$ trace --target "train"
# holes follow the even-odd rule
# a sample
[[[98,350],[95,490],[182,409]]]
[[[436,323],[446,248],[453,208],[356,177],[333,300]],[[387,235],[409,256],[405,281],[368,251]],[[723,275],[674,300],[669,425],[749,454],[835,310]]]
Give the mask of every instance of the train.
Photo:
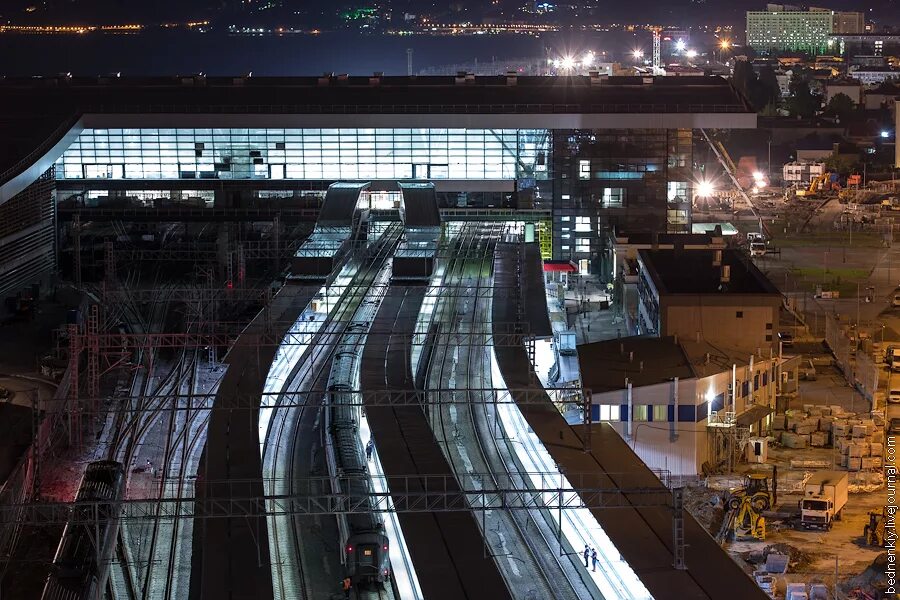
[[[96,600],[104,597],[109,568],[115,552],[121,506],[124,495],[126,476],[124,464],[114,461],[96,461],[88,464],[77,492],[76,504],[72,509],[54,558],[41,598],[45,600]],[[89,503],[80,506],[78,502]]]
[[[392,576],[390,561],[390,546],[382,516],[372,504],[372,486],[363,444],[359,436],[360,407],[354,397],[359,384],[359,366],[367,333],[378,309],[378,301],[367,297],[346,329],[332,357],[324,402],[324,441],[332,491],[335,495],[346,495],[354,509],[353,513],[336,515],[343,548],[342,559],[346,574],[356,587],[375,585],[383,586]]]

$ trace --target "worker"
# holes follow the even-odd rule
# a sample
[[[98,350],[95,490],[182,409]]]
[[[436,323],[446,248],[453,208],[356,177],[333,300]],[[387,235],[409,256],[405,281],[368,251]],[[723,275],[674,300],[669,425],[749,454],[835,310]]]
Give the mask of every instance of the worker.
[[[590,549],[588,545],[586,543],[583,553],[584,561],[586,569],[589,565]]]
[[[350,577],[345,577],[342,582],[342,589],[344,593],[346,599],[350,599],[350,593],[352,586],[352,582]]]
[[[374,448],[374,442],[371,436],[366,445],[365,449],[367,461],[371,461]]]
[[[598,564],[597,552],[595,548],[593,548],[591,552],[592,565],[592,569],[595,573],[596,572],[597,562]]]

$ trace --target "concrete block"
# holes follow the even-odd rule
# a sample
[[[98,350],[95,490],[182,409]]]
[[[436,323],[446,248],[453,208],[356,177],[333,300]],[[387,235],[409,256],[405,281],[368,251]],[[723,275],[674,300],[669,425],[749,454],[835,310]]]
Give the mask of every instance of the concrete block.
[[[802,419],[795,415],[788,414],[786,417],[785,429],[793,431],[796,427],[801,421]]]
[[[859,458],[863,456],[864,449],[862,444],[853,442],[848,445],[848,456],[852,458]]]
[[[830,405],[829,407],[831,410],[831,414],[835,416],[839,416],[844,414],[844,410],[842,406],[838,405]]]
[[[807,411],[810,416],[817,417],[821,416],[823,413],[821,407],[815,406],[811,406],[813,407],[810,407],[808,411]]]
[[[785,429],[786,415],[784,414],[775,414],[773,417],[772,426],[774,431],[782,431]]]
[[[853,438],[865,438],[868,434],[868,429],[865,425],[857,424],[852,426],[851,434]]]
[[[819,430],[821,431],[828,432],[832,431],[832,427],[834,420],[834,418],[830,416],[824,416],[819,419]]]
[[[819,431],[811,433],[810,438],[810,446],[815,447],[823,447],[827,444],[828,438],[828,434],[824,432]]]
[[[880,429],[874,432],[870,437],[871,442],[873,443],[884,444],[884,431]]]
[[[826,406],[821,406],[823,407],[819,407],[823,416],[831,416],[833,411],[830,407]]]
[[[839,438],[833,441],[834,445],[840,454],[845,456],[848,455],[849,451],[850,442],[843,438]]]
[[[782,433],[781,442],[786,448],[799,449],[806,448],[808,444],[808,436],[801,435],[786,431]]]
[[[876,428],[876,424],[874,419],[870,418],[862,419],[860,424],[866,426],[868,435],[874,432]]]
[[[832,422],[832,433],[837,437],[846,437],[850,431],[846,420],[841,419],[839,420],[837,419]]]
[[[846,455],[841,455],[839,461],[840,467],[845,468],[849,467],[848,466],[849,457]]]
[[[871,456],[871,444],[867,442],[861,442],[859,445],[862,447],[861,454],[862,457],[866,457]]]
[[[881,468],[882,464],[882,458],[879,456],[870,456],[861,458],[861,468],[864,470],[871,470]]]
[[[794,430],[798,435],[808,435],[818,430],[818,424],[801,423],[796,426]]]
[[[869,455],[875,457],[882,457],[884,453],[884,447],[882,443],[871,442],[869,445]]]
[[[848,470],[853,471],[857,471],[861,470],[862,466],[862,457],[849,457],[847,466]]]
[[[806,585],[805,583],[788,583],[786,591],[786,600],[807,600]]]
[[[831,596],[828,586],[820,583],[810,584],[809,593],[809,600],[830,600]]]

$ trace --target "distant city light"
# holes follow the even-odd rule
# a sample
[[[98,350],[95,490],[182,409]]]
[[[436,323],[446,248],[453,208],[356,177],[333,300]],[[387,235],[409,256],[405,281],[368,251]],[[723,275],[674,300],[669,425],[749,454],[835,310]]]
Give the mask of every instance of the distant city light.
[[[676,50],[680,52],[685,50],[686,46],[686,41],[685,43],[683,39],[678,39],[675,44],[675,46]]]
[[[575,59],[571,56],[566,56],[560,61],[560,65],[563,69],[568,70],[572,70],[575,66]]]
[[[695,189],[695,194],[699,197],[708,197],[712,195],[715,191],[715,187],[711,182],[707,181],[699,181]]]
[[[639,49],[635,49],[634,51],[633,49],[632,56],[636,59],[641,59],[643,56],[643,51]]]
[[[880,134],[881,138],[885,138],[883,139],[889,138],[890,134],[888,131],[884,130],[880,132]]]
[[[585,54],[582,60],[582,65],[585,67],[590,67],[594,64],[595,58],[594,52],[590,51]]]
[[[695,50],[691,49],[686,52],[686,56],[689,58],[693,58],[697,56],[698,54],[699,53]]]

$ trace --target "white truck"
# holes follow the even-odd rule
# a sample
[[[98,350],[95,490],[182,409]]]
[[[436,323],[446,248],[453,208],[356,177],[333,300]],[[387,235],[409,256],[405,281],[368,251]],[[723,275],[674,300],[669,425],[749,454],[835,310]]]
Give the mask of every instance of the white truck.
[[[811,476],[804,486],[804,496],[800,502],[801,514],[801,524],[805,529],[816,528],[826,530],[831,528],[834,520],[840,520],[842,511],[848,499],[848,473],[836,471],[820,471]]]

